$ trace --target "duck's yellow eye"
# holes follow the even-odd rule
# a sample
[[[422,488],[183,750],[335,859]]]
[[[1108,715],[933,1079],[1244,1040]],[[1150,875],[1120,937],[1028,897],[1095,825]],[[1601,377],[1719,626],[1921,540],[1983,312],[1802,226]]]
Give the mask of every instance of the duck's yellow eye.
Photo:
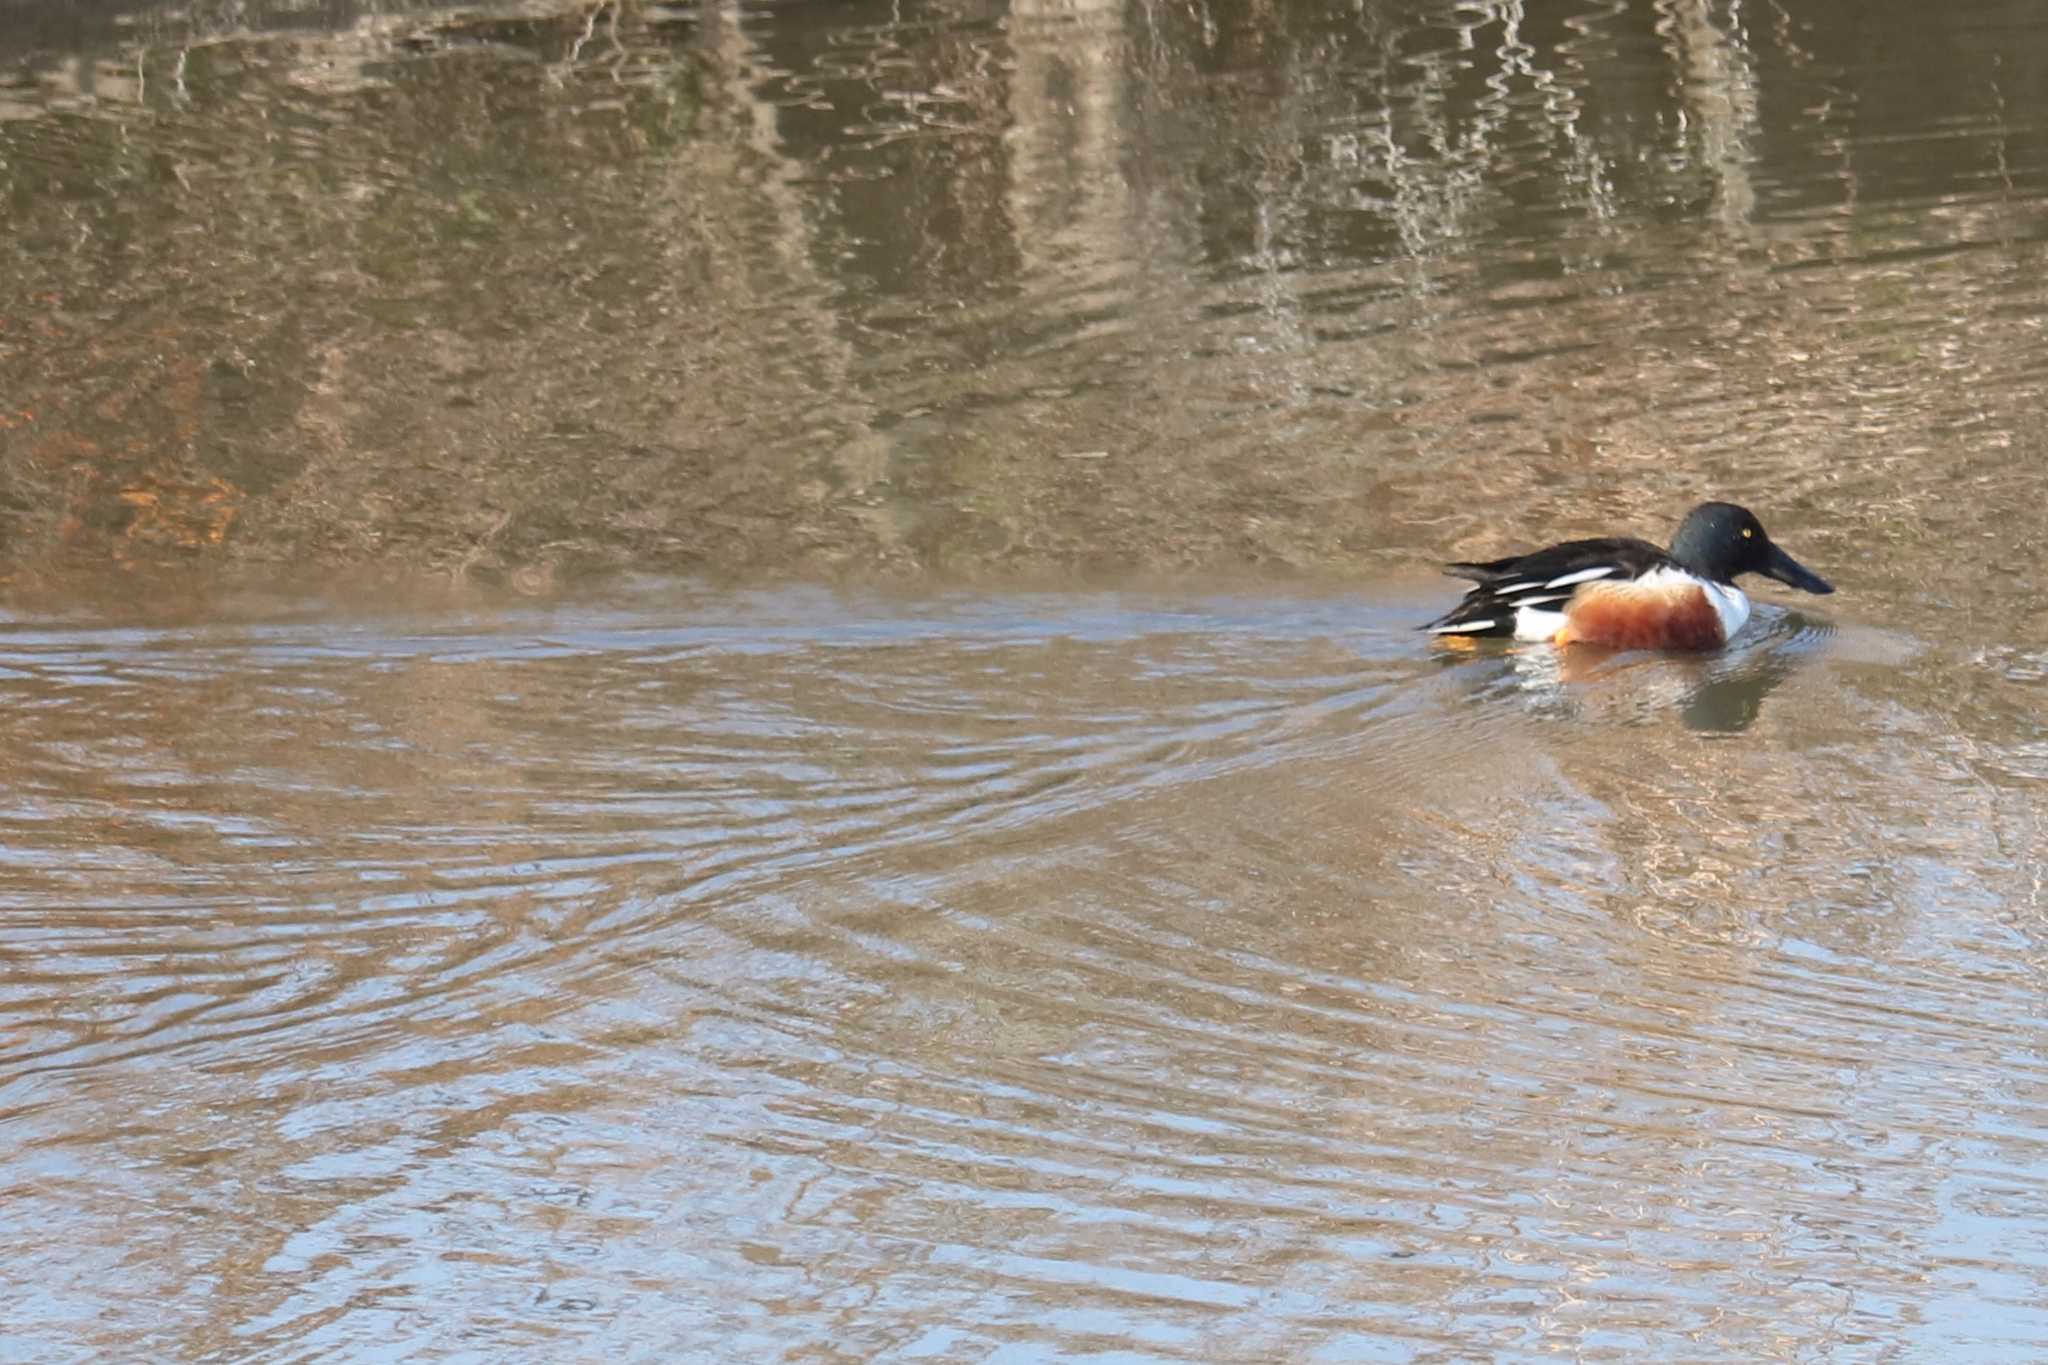
[[[1743,528],[1741,532],[1744,539],[1753,538],[1753,531],[1749,528]]]

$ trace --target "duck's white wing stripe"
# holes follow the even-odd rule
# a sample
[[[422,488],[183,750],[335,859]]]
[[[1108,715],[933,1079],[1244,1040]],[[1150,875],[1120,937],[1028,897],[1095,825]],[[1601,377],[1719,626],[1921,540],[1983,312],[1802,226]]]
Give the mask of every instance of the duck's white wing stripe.
[[[1553,579],[1541,585],[1545,590],[1563,588],[1611,576],[1619,571],[1618,566],[1612,565],[1599,565],[1566,574]]]
[[[1439,634],[1457,634],[1481,632],[1492,629],[1496,623],[1492,618],[1460,621],[1431,628],[1430,633]]]

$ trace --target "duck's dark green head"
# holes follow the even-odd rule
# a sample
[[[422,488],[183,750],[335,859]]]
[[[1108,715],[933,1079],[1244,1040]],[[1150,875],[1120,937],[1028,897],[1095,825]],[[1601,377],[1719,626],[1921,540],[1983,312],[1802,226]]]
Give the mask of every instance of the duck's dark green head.
[[[1822,595],[1834,592],[1832,585],[1797,562],[1773,543],[1756,517],[1744,507],[1726,502],[1707,502],[1693,509],[1681,524],[1670,546],[1670,556],[1685,568],[1715,582],[1731,584],[1738,575],[1750,573],[1760,574],[1802,591]]]

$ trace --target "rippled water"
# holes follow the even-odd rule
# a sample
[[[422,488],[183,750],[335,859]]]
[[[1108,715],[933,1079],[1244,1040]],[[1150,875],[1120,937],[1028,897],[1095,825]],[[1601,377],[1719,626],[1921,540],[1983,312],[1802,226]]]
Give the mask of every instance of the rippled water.
[[[143,627],[16,623],[4,645],[6,987],[1,999],[6,1245],[35,1270],[6,1305],[16,1353],[462,1355],[524,1349],[768,1357],[796,1354],[1368,1358],[1558,1350],[1601,1358],[1920,1351],[2026,1354],[2044,1319],[2041,801],[2019,768],[2037,741],[1957,731],[1944,697],[1872,632],[1774,612],[1742,647],[1709,661],[1622,656],[1563,678],[1538,655],[1436,659],[1415,647],[1411,599],[1080,596],[876,601],[660,590],[623,605]]]
[[[2048,1351],[2048,1120],[2043,559],[2048,23],[2025,3],[1477,3],[348,4],[0,7],[0,1354],[10,1359],[2035,1360]],[[1657,536],[1703,495],[1740,497],[1840,594],[1793,602],[1769,588],[1735,646],[1704,658],[1435,648],[1414,630],[1457,594],[1433,566],[1594,531]]]

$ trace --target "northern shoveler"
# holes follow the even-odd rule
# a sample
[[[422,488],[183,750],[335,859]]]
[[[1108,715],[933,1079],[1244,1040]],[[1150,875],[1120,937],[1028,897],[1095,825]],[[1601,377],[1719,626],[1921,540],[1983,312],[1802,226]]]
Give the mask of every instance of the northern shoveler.
[[[1493,637],[1638,649],[1703,650],[1723,646],[1749,619],[1751,603],[1733,581],[1739,574],[1758,573],[1812,594],[1830,594],[1834,588],[1774,545],[1752,512],[1728,502],[1707,502],[1691,510],[1679,527],[1668,552],[1635,538],[1585,539],[1492,561],[1449,563],[1445,572],[1476,582],[1453,610],[1422,628],[1445,638]]]

